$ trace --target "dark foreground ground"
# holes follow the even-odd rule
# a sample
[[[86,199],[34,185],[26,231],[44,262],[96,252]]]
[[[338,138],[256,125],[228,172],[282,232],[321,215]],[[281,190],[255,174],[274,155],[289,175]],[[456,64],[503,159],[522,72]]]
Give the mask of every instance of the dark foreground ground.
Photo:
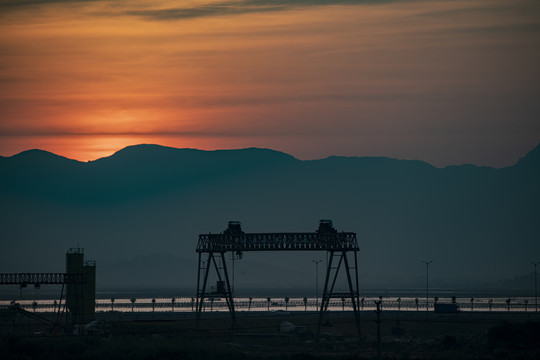
[[[320,342],[315,342],[318,314],[307,312],[246,312],[237,314],[237,327],[233,331],[228,313],[205,313],[198,329],[193,314],[171,313],[98,313],[99,324],[92,335],[76,336],[60,332],[53,335],[47,327],[37,325],[34,320],[13,317],[5,310],[0,318],[0,359],[226,359],[377,359],[377,330],[374,312],[361,312],[361,335],[359,339],[353,314],[349,312],[335,312],[330,314],[326,325],[321,328]],[[449,315],[420,312],[382,312],[381,347],[382,358],[389,359],[540,359],[540,313],[464,313]],[[293,333],[281,332],[280,327],[286,321],[295,325]]]

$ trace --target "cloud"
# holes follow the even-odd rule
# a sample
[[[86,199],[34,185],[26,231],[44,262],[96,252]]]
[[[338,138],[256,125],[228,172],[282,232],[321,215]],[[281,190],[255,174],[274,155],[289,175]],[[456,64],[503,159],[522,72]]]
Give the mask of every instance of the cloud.
[[[105,131],[95,130],[82,127],[61,125],[35,126],[31,128],[22,126],[0,131],[0,138],[13,137],[40,137],[63,136],[80,136],[113,137],[117,136],[156,137],[164,136],[183,137],[260,137],[283,136],[291,136],[309,133],[309,130],[301,129],[281,128],[277,127],[256,125],[248,126],[230,123],[226,126],[215,126],[211,129],[204,126],[194,127],[187,129],[182,125],[169,124],[168,126],[161,126],[154,130],[147,131],[125,130],[121,129],[117,130]]]
[[[85,8],[94,16],[110,17],[127,16],[137,17],[151,21],[169,21],[244,14],[293,10],[325,6],[348,5],[378,5],[399,1],[397,0],[265,0],[232,0],[205,2],[191,2],[167,8],[168,1],[151,1],[133,2],[117,0],[0,0],[0,7],[5,17],[9,11],[16,12],[22,11],[28,14],[32,11],[41,11],[49,6],[74,7],[79,8],[88,4],[102,4],[92,8]],[[414,2],[419,0],[406,0]]]
[[[64,3],[71,3],[69,4],[77,3],[96,2],[109,1],[107,0],[0,0],[0,7],[6,7],[4,8],[15,7],[19,7],[40,6],[49,4]]]
[[[188,8],[184,7],[161,9],[135,10],[125,12],[126,15],[139,16],[151,20],[163,21],[187,19],[212,16],[235,15],[271,11],[284,11],[319,6],[342,5],[351,5],[382,4],[394,1],[392,0],[379,1],[373,0],[248,0],[241,1],[232,1],[216,2]]]
[[[461,89],[457,92],[440,89],[399,89],[373,88],[369,90],[364,89],[333,91],[309,91],[284,93],[279,90],[260,93],[240,91],[228,94],[186,94],[153,96],[146,94],[130,94],[125,96],[95,95],[91,97],[43,97],[35,96],[30,98],[18,97],[7,97],[0,100],[0,108],[7,109],[12,107],[19,108],[32,108],[36,107],[60,109],[64,107],[86,109],[99,106],[111,109],[149,109],[156,110],[160,109],[217,108],[233,108],[251,106],[274,106],[294,104],[327,103],[339,104],[380,103],[387,103],[394,104],[414,101],[433,102],[463,101],[475,93]],[[497,95],[487,93],[483,96],[492,100],[497,99]],[[523,96],[521,93],[514,96]],[[509,94],[504,95],[509,98]]]

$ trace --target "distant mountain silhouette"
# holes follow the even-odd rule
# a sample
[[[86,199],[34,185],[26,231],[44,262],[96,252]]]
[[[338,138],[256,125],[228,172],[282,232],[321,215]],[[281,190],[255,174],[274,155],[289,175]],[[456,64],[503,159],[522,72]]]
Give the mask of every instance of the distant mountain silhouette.
[[[529,166],[536,167],[536,170],[540,162],[540,144],[537,146],[529,152],[522,158],[518,161],[517,166]]]
[[[228,220],[240,220],[246,232],[314,231],[320,218],[332,218],[337,229],[357,232],[361,249],[360,258],[361,286],[422,286],[424,279],[424,259],[434,259],[430,272],[435,286],[438,278],[442,284],[476,281],[491,283],[529,272],[530,262],[540,255],[540,145],[512,166],[499,169],[466,165],[438,168],[424,162],[377,157],[330,157],[320,160],[302,161],[281,152],[258,148],[212,151],[172,148],[155,145],[137,145],[125,148],[110,156],[86,163],[72,160],[41,150],[31,150],[9,157],[0,157],[0,184],[2,241],[3,249],[0,255],[0,272],[37,270],[35,264],[45,267],[39,271],[54,271],[63,268],[63,256],[67,248],[79,245],[86,248],[87,258],[98,259],[98,274],[109,287],[120,281],[118,266],[125,268],[128,275],[144,268],[146,283],[154,276],[160,276],[159,286],[165,282],[185,288],[196,284],[196,268],[182,267],[165,274],[162,266],[151,266],[149,262],[127,261],[149,254],[173,255],[194,265],[197,234],[224,231]],[[264,255],[249,253],[238,264],[259,264],[262,269],[272,264],[295,275],[288,283],[300,282],[299,286],[311,287],[314,269],[311,259],[324,258],[324,253],[277,253]],[[280,281],[271,277],[272,270],[260,273],[261,285],[276,286]],[[256,287],[256,277],[238,274],[237,283]],[[135,276],[124,281],[130,284],[137,283]],[[300,274],[310,274],[302,283]],[[99,262],[106,264],[100,272]]]

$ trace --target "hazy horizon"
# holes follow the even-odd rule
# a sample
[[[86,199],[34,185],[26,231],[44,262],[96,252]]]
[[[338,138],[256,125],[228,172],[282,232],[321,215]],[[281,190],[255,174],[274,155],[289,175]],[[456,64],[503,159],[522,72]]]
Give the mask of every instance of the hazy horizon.
[[[0,192],[4,199],[1,210],[6,247],[0,256],[1,272],[63,271],[65,250],[79,245],[87,250],[87,258],[99,261],[102,286],[139,286],[176,284],[180,287],[195,282],[197,266],[195,248],[199,234],[223,232],[229,220],[239,220],[245,232],[314,232],[320,219],[333,219],[336,230],[358,233],[361,286],[384,284],[388,286],[422,284],[424,268],[423,259],[435,260],[429,274],[442,285],[490,283],[529,273],[534,256],[539,251],[538,198],[540,171],[540,145],[533,149],[514,166],[499,169],[471,166],[436,168],[426,163],[385,158],[331,158],[305,162],[272,150],[254,149],[214,152],[173,149],[148,145],[128,148],[114,156],[90,163],[80,163],[37,152],[1,160]],[[300,252],[296,254],[247,254],[238,264],[239,278],[251,287],[270,280],[269,273],[283,278],[282,287],[305,283],[311,277],[313,254]],[[150,256],[155,253],[171,256]]]

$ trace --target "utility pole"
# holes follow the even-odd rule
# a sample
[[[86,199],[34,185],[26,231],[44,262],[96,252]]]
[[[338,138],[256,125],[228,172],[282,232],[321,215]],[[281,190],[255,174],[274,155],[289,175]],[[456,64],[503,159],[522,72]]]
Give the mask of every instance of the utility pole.
[[[537,291],[537,270],[536,268],[539,263],[540,265],[540,262],[532,262],[530,263],[534,265],[534,272],[535,290],[535,311],[538,312]]]
[[[429,263],[430,265],[433,261],[431,260],[429,261],[423,261],[424,264],[426,264],[426,311],[429,311]]]
[[[323,260],[313,260],[311,261],[315,263],[316,271],[316,307],[318,310],[318,264]]]

